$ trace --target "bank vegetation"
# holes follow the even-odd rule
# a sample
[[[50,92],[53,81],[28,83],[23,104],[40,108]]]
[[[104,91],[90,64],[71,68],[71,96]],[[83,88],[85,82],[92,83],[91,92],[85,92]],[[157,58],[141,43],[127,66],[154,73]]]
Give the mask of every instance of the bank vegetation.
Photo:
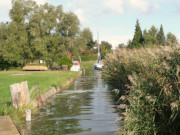
[[[122,128],[120,130],[120,134],[133,135],[149,135],[153,134],[172,135],[180,134],[180,81],[180,46],[153,46],[149,47],[146,47],[130,49],[125,48],[116,50],[105,58],[104,63],[103,75],[106,82],[110,85],[114,87],[119,99],[120,104],[118,108],[122,109],[124,111],[118,119],[121,123]]]

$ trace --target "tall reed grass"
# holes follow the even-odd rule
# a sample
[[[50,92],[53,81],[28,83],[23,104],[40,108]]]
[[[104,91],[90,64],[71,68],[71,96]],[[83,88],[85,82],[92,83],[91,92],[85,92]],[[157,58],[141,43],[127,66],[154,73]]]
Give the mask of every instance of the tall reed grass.
[[[167,46],[163,46],[161,47],[157,47],[134,49],[118,49],[111,54],[107,55],[104,61],[103,77],[108,84],[118,89],[120,103],[119,108],[124,109],[124,113],[122,113],[118,120],[121,120],[122,127],[119,134],[136,135],[149,135],[153,134],[172,135],[180,134],[180,69],[180,46],[174,46],[171,47]]]

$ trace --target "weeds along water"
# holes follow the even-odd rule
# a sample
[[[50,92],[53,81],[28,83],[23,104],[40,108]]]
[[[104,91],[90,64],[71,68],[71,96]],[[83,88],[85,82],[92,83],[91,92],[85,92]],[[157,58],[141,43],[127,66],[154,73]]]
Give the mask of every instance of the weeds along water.
[[[180,113],[179,109],[180,105],[180,97],[179,99],[180,91],[180,50],[179,46],[164,46],[160,47],[156,47],[133,49],[118,49],[111,54],[110,54],[105,58],[104,63],[103,77],[108,84],[118,89],[114,91],[118,92],[119,99],[121,103],[118,107],[125,111],[123,112],[119,118],[123,126],[119,134],[143,134],[147,135],[152,134],[164,134],[162,135],[171,134],[180,134]]]

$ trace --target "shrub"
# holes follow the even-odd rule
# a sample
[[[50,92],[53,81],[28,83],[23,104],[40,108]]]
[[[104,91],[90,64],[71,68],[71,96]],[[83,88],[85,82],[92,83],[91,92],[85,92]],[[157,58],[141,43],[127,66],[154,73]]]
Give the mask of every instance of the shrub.
[[[26,105],[16,108],[15,108],[11,105],[3,104],[2,106],[1,104],[0,112],[0,116],[4,116],[9,115],[12,119],[14,123],[15,121],[15,124],[17,124],[21,122],[22,117],[25,117],[25,113],[26,109],[31,109],[32,114],[38,113],[37,112],[37,108],[33,107],[35,106],[30,105]]]
[[[0,70],[22,70],[22,65],[19,64],[19,65],[15,62],[10,64],[7,60],[6,62],[1,56],[0,59]]]
[[[8,67],[12,66],[6,61],[4,61],[0,56],[0,70],[5,70],[6,68],[6,70],[10,68]]]
[[[81,60],[84,61],[94,61],[98,59],[98,57],[96,56],[81,56]]]
[[[91,52],[90,50],[86,50],[86,48],[82,54],[84,56],[88,56],[92,53]]]
[[[107,53],[106,50],[102,50],[104,51],[101,51],[101,58],[104,59],[104,57],[105,57]]]
[[[103,77],[107,83],[113,86],[121,91],[124,95],[120,95],[121,105],[118,107],[125,110],[119,119],[122,121],[122,127],[121,134],[143,134],[147,135],[154,134],[161,134],[165,135],[174,134],[179,134],[180,124],[180,110],[179,98],[180,92],[180,52],[179,47],[157,47],[151,48],[129,49],[118,49],[111,54],[108,55],[104,61]]]
[[[63,57],[59,59],[58,62],[59,67],[60,66],[64,65],[68,65],[69,68],[71,68],[73,64],[72,60],[67,57]]]

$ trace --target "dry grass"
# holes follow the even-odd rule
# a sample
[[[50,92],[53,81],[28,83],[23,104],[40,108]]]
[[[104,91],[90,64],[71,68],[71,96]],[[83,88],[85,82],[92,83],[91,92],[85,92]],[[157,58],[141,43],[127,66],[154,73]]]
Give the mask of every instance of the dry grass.
[[[120,89],[120,99],[122,104],[118,108],[125,109],[125,113],[123,115],[123,119],[121,118],[123,125],[121,132],[123,134],[163,134],[178,134],[180,127],[180,114],[179,110],[180,104],[179,105],[180,99],[180,50],[179,46],[163,46],[161,47],[157,47],[134,49],[118,49],[111,54],[108,55],[104,61],[105,67],[104,65],[103,75],[106,82],[116,88]],[[128,104],[125,107],[124,103]],[[124,97],[121,95],[125,95]]]

